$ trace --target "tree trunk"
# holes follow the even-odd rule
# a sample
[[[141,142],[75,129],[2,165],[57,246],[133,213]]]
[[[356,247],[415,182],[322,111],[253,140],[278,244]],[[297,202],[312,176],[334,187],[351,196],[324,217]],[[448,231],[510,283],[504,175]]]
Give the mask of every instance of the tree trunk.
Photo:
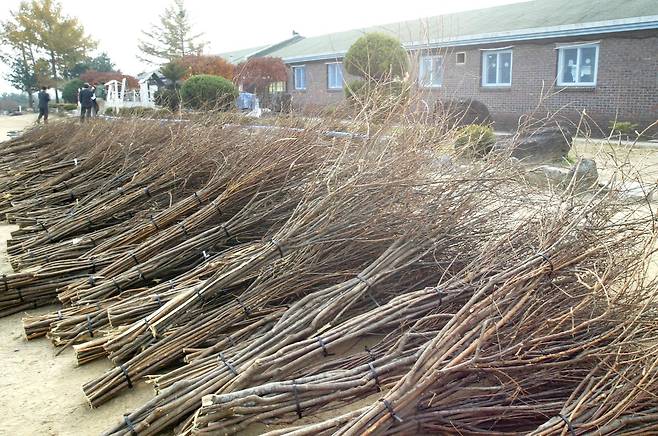
[[[21,52],[23,60],[24,67],[26,72],[28,72],[29,68],[27,60],[27,56],[24,45],[21,45]],[[34,98],[31,90],[27,89],[26,91],[28,95],[28,103],[30,108],[34,108]]]
[[[50,52],[51,70],[54,82],[55,82],[54,86],[55,94],[55,102],[59,104],[59,96],[57,86],[57,79],[56,62],[54,52],[51,50]]]

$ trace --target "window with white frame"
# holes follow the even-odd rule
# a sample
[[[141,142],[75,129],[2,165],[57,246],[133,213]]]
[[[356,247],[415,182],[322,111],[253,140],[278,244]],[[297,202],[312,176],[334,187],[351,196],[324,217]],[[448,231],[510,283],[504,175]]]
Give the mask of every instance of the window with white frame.
[[[511,86],[512,74],[512,50],[498,50],[496,51],[484,51],[482,55],[483,59],[482,64],[482,86]]]
[[[342,89],[343,85],[343,79],[342,62],[336,62],[332,63],[327,63],[327,83],[328,89]]]
[[[419,70],[419,81],[421,86],[428,87],[439,87],[442,85],[443,71],[443,56],[421,56]]]
[[[293,85],[295,90],[306,90],[306,66],[292,66],[293,74]]]
[[[558,47],[558,65],[557,84],[560,86],[596,86],[598,59],[598,44],[588,44],[590,45],[566,46]]]

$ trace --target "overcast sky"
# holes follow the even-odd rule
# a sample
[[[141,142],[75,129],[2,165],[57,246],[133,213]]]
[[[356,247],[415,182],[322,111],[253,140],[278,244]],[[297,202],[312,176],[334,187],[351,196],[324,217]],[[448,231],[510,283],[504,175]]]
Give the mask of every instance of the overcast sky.
[[[351,0],[311,1],[291,0],[235,1],[185,0],[185,4],[196,32],[203,32],[208,45],[206,52],[213,54],[276,42],[290,37],[293,30],[304,36],[314,36],[339,31],[460,11],[517,2],[521,0],[485,0],[435,1],[419,0],[375,1]],[[87,33],[98,42],[98,51],[106,51],[117,67],[125,73],[135,75],[150,68],[136,59],[138,38],[142,29],[148,29],[150,24],[158,21],[158,17],[170,2],[166,0],[114,0],[107,2],[91,0],[61,0],[65,14],[78,17],[82,22]],[[11,10],[17,10],[20,0],[1,0],[0,20],[8,20]],[[16,91],[3,79],[7,70],[4,64],[1,69],[0,92]]]

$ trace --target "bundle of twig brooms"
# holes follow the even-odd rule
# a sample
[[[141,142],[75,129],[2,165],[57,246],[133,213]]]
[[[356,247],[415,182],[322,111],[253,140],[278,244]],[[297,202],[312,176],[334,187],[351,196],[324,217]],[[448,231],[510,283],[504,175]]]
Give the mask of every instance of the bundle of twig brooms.
[[[244,129],[220,120],[165,124],[148,120],[98,121],[85,126],[55,124],[4,144],[0,166],[0,213],[20,226],[8,247],[14,269],[30,269],[0,277],[0,316],[58,302],[64,307],[23,318],[27,339],[47,336],[58,348],[73,347],[78,364],[108,357],[116,367],[82,386],[91,406],[97,408],[142,380],[152,382],[159,394],[104,432],[111,435],[157,434],[170,428],[181,434],[232,434],[256,426],[273,434],[586,434],[644,434],[658,431],[658,332],[655,284],[646,271],[655,241],[652,220],[628,208],[610,191],[552,193],[528,187],[514,163],[501,153],[477,161],[436,155],[422,128],[407,126],[402,136],[372,131],[367,138],[327,137],[321,122],[304,129]]]

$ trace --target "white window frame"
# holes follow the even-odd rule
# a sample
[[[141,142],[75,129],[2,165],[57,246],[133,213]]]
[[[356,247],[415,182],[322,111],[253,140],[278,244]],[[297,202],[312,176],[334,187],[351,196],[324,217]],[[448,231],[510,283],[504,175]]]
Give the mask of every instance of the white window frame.
[[[456,65],[465,65],[466,63],[466,52],[458,52],[456,53],[455,54],[455,61]],[[458,59],[459,59],[459,55],[463,55],[464,56],[464,60],[463,62],[459,62]]]
[[[344,78],[342,66],[342,62],[338,61],[336,62],[330,62],[326,63],[327,75],[327,89],[332,90],[338,90],[343,88]],[[337,81],[340,82],[332,86],[331,79],[331,73],[330,75],[331,70],[330,66],[335,65],[339,67],[334,71],[340,71],[340,80]]]
[[[511,87],[513,78],[513,49],[500,49],[498,50],[483,50],[482,53],[481,85],[484,87]],[[500,83],[499,79],[500,77],[500,55],[510,53],[510,79],[508,83]],[[486,83],[487,73],[487,55],[491,54],[496,54],[496,83]]]
[[[558,68],[556,80],[558,86],[563,87],[595,87],[597,83],[599,56],[599,43],[591,43],[588,44],[561,45],[557,47],[558,53]],[[580,76],[581,62],[581,50],[585,48],[595,48],[595,63],[593,73],[593,82],[563,82],[563,71],[565,58],[564,55],[564,50],[569,49],[577,49],[577,58],[576,65],[577,69],[576,80],[578,80]]]
[[[440,55],[420,55],[419,74],[418,78],[420,86],[426,88],[438,88],[442,87],[443,83],[444,56]],[[423,71],[424,59],[431,59],[431,65],[429,77],[429,83],[423,83],[424,69]],[[433,83],[435,76],[438,72],[439,76],[439,83],[437,84]],[[440,66],[439,71],[436,71],[436,61],[440,59]]]
[[[307,81],[306,78],[306,65],[294,65],[296,66],[292,66],[293,78],[293,88],[296,90],[306,90]],[[303,82],[300,87],[300,85],[297,80],[297,75],[296,71],[299,69],[303,71]]]

